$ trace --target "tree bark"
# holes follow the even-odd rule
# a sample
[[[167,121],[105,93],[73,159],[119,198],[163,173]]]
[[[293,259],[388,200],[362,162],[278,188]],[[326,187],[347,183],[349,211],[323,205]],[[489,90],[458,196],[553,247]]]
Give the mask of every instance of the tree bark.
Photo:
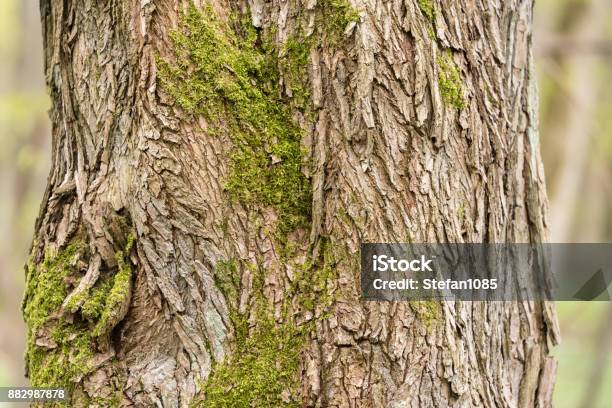
[[[181,2],[169,1],[91,1],[41,0],[47,83],[52,97],[53,165],[38,221],[27,276],[24,313],[29,329],[26,365],[32,385],[60,385],[71,389],[71,406],[397,407],[550,407],[555,367],[548,348],[558,337],[554,312],[548,304],[532,302],[360,302],[358,253],[360,242],[541,242],[547,239],[546,196],[538,146],[536,89],[531,50],[532,1],[479,2],[302,0]]]

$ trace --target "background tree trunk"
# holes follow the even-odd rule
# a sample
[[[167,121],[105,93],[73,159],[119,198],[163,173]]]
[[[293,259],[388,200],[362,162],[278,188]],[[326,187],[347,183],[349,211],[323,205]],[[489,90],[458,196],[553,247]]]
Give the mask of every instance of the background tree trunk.
[[[544,177],[538,151],[537,106],[531,50],[531,1],[482,2],[300,0],[239,2],[101,1],[41,0],[47,81],[52,96],[53,164],[28,267],[24,312],[29,329],[26,363],[32,385],[63,385],[72,389],[72,406],[207,406],[428,407],[550,407],[555,365],[547,351],[558,340],[554,313],[548,304],[497,302],[360,302],[358,249],[361,242],[541,242],[547,235]]]

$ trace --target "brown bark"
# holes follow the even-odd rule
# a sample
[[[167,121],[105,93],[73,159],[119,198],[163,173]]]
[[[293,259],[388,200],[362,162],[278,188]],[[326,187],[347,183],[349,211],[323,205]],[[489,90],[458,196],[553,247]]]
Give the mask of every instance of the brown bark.
[[[234,144],[228,132],[212,132],[208,119],[188,114],[158,82],[159,57],[174,60],[169,31],[179,26],[179,12],[188,5],[167,0],[78,2],[43,0],[41,4],[47,79],[53,101],[53,164],[33,246],[33,274],[39,273],[45,252],[58,252],[79,237],[88,244],[81,257],[87,261],[70,288],[90,287],[103,277],[120,273],[115,253],[125,249],[128,232],[135,231],[135,247],[127,257],[133,271],[129,297],[103,331],[103,335],[91,341],[91,370],[74,380],[73,405],[98,404],[119,389],[121,406],[187,407],[196,397],[207,400],[198,390],[215,369],[231,357],[237,335],[231,315],[232,305],[249,317],[251,333],[260,322],[255,315],[257,298],[263,296],[278,326],[286,323],[285,298],[296,279],[295,265],[310,259],[315,268],[323,268],[324,249],[331,252],[333,275],[323,285],[334,301],[308,312],[295,301],[287,305],[293,322],[312,322],[298,368],[300,405],[316,407],[545,407],[550,406],[555,364],[547,350],[557,339],[554,311],[545,303],[446,302],[439,305],[359,301],[358,254],[360,242],[537,242],[547,240],[546,201],[537,137],[537,106],[531,50],[532,2],[433,2],[409,0],[353,2],[359,21],[347,25],[339,41],[312,46],[302,75],[308,79],[311,115],[292,108],[293,118],[305,129],[302,141],[312,166],[303,165],[312,186],[311,222],[279,239],[274,229],[279,215],[274,207],[231,200],[225,188]],[[306,39],[316,28],[317,1],[253,1],[245,3],[212,0],[212,10],[220,21],[228,21],[232,12],[248,11],[261,36],[269,33],[278,50],[302,26]],[[220,261],[238,259],[239,283],[236,301],[214,283]],[[34,335],[40,344],[49,344],[40,328]],[[74,318],[65,302],[58,314]],[[279,70],[287,85],[282,57]],[[263,274],[263,285],[256,284],[258,272]],[[293,106],[285,88],[283,99]]]

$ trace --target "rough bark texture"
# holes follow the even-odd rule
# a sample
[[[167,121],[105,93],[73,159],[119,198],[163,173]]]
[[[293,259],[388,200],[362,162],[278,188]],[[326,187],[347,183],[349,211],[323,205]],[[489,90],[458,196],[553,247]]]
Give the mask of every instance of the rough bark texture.
[[[168,1],[93,1],[41,0],[47,81],[52,96],[53,164],[28,267],[24,313],[30,329],[26,364],[33,385],[65,385],[72,389],[72,406],[187,406],[430,407],[550,407],[555,365],[547,351],[558,340],[554,313],[546,303],[392,302],[359,302],[359,242],[537,242],[547,240],[546,201],[537,134],[537,104],[531,50],[532,1],[350,0],[253,0],[247,3],[216,0],[195,3]]]

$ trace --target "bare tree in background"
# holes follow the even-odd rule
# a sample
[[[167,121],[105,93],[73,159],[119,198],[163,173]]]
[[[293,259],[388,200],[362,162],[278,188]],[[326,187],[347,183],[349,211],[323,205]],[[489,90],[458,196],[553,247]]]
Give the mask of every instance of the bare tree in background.
[[[538,145],[536,93],[531,50],[532,2],[466,3],[404,0],[357,2],[334,1],[206,2],[73,2],[46,0],[41,1],[47,81],[52,97],[53,163],[28,265],[24,313],[29,328],[26,364],[32,385],[65,386],[71,389],[71,406],[225,406],[392,407],[417,406],[550,407],[555,367],[547,347],[557,341],[554,311],[547,304],[490,302],[360,302],[358,249],[361,242],[541,242],[547,239],[546,198]]]

